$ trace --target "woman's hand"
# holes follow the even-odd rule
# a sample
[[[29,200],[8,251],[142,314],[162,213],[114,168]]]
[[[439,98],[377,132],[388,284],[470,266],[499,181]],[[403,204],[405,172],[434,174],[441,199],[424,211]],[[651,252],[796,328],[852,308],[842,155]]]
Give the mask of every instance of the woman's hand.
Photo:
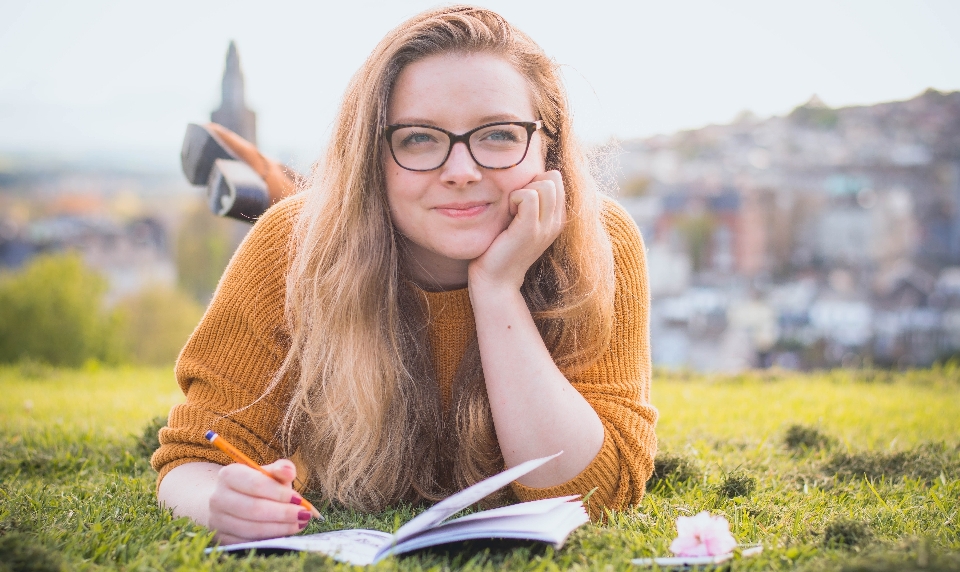
[[[296,476],[296,468],[291,461],[283,459],[262,467],[279,480],[271,479],[256,470],[241,464],[232,464],[222,467],[218,473],[215,487],[209,499],[209,518],[206,526],[216,531],[216,535],[221,544],[227,544],[292,535],[304,529],[310,521],[311,513],[298,504],[302,497],[292,489],[292,484]]]
[[[482,255],[469,263],[468,278],[470,288],[483,287],[519,289],[529,268],[557,238],[565,221],[566,213],[563,181],[559,171],[553,170],[538,175],[523,188],[513,191],[509,196],[511,214],[515,216],[508,227],[499,235]]]

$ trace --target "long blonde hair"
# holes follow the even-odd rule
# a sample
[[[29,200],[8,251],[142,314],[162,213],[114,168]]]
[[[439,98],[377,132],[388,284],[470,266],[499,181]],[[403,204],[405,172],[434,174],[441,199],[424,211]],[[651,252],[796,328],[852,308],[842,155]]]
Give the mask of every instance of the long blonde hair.
[[[386,198],[382,158],[388,100],[393,84],[405,66],[429,56],[445,53],[487,52],[510,61],[530,84],[534,108],[542,119],[546,168],[562,171],[569,219],[559,237],[527,272],[522,292],[546,345],[559,368],[568,376],[591,364],[608,344],[613,320],[613,273],[610,243],[600,223],[600,198],[589,183],[582,155],[573,138],[567,104],[557,65],[528,37],[491,10],[456,5],[423,13],[388,32],[353,78],[346,91],[324,160],[315,168],[294,233],[291,266],[287,279],[286,314],[290,335],[289,351],[274,381],[288,380],[291,396],[281,432],[287,455],[298,451],[308,471],[308,485],[330,499],[356,509],[374,511],[400,500],[436,500],[502,469],[503,462],[494,431],[476,338],[471,341],[454,377],[451,411],[443,412],[427,329],[428,311],[423,294],[406,278],[401,242],[393,226]]]

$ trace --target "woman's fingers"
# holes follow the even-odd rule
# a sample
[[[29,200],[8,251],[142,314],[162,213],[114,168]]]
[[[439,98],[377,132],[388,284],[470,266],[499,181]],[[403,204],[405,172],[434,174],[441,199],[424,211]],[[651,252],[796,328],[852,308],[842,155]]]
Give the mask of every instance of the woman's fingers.
[[[563,183],[562,176],[559,171],[550,171],[549,173],[555,185],[556,191],[555,195],[554,212],[555,220],[558,225],[558,232],[566,220],[565,187]]]
[[[511,211],[515,217],[510,226],[512,230],[511,234],[517,238],[522,238],[528,245],[533,246],[529,241],[545,248],[550,244],[538,244],[544,241],[552,242],[559,233],[565,217],[564,193],[561,175],[558,171],[550,171],[537,176],[523,188],[510,193]]]
[[[298,504],[273,500],[244,494],[232,489],[226,488],[218,494],[212,495],[210,503],[211,511],[249,521],[281,523],[296,523],[305,514],[308,521],[311,516],[308,511]]]
[[[218,474],[216,488],[209,501],[210,516],[209,525],[218,532],[218,538],[226,544],[234,539],[263,539],[293,534],[305,528],[313,515],[299,504],[303,498],[291,488],[290,484],[296,476],[295,467],[289,461],[283,460],[263,467],[271,473],[284,481],[284,484],[245,465],[233,464],[223,467]]]
[[[223,467],[220,471],[218,479],[220,483],[237,492],[255,497],[263,498],[279,502],[289,502],[294,492],[289,484],[282,484],[252,468],[239,464],[234,463]]]
[[[544,203],[541,207],[541,221],[546,222],[552,220],[563,220],[565,212],[564,193],[564,188],[562,176],[558,170],[551,170],[540,175],[533,180],[544,183],[544,188],[543,197],[548,198],[548,202]]]
[[[550,180],[546,180],[535,183],[539,198],[539,220],[541,224],[548,226],[554,215],[556,203],[556,197],[557,191],[554,182]]]
[[[565,193],[561,174],[555,170],[539,174],[525,187],[534,190],[539,194],[539,213],[538,220],[545,229],[557,232],[565,219]]]
[[[248,520],[231,515],[221,515],[213,528],[218,531],[218,536],[223,544],[229,544],[246,541],[280,537],[292,535],[304,529],[310,520],[287,522],[265,522]]]
[[[278,482],[286,487],[291,487],[296,477],[296,468],[292,461],[285,459],[281,459],[263,467],[266,471],[273,475]]]
[[[539,193],[535,189],[529,188],[514,190],[510,195],[510,201],[515,210],[515,220],[519,218],[522,223],[535,223],[538,221],[540,209],[539,205],[540,199]]]
[[[556,189],[554,181],[549,177],[547,173],[542,173],[536,177],[521,190],[534,190],[537,194],[538,205],[539,209],[537,218],[539,222],[543,223],[549,221],[552,216],[555,209],[555,205]]]

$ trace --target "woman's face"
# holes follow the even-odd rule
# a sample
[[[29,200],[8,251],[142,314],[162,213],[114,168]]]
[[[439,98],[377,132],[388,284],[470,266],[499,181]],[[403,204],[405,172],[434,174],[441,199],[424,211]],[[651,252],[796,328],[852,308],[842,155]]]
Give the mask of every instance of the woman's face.
[[[482,255],[512,219],[508,197],[512,191],[522,188],[544,170],[543,144],[539,132],[534,132],[525,160],[512,168],[497,170],[481,167],[473,160],[464,143],[456,143],[442,167],[430,171],[416,172],[399,167],[386,147],[382,158],[386,179],[387,197],[394,225],[406,237],[412,274],[432,277],[445,286],[443,277],[462,270],[464,283],[467,262]],[[389,101],[387,124],[413,124],[435,126],[459,135],[484,124],[500,121],[537,121],[527,82],[510,63],[493,55],[478,54],[447,54],[430,57],[407,66],[398,77]]]

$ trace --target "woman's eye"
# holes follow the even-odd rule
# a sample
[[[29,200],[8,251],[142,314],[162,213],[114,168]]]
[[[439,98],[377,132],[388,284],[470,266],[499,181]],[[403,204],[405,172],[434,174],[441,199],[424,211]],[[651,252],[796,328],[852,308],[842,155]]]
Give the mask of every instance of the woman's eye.
[[[429,133],[421,132],[416,132],[408,135],[402,139],[401,144],[404,146],[414,146],[435,143],[437,139]]]
[[[511,131],[505,130],[495,130],[484,134],[483,139],[495,142],[515,142],[519,140],[517,134]]]

